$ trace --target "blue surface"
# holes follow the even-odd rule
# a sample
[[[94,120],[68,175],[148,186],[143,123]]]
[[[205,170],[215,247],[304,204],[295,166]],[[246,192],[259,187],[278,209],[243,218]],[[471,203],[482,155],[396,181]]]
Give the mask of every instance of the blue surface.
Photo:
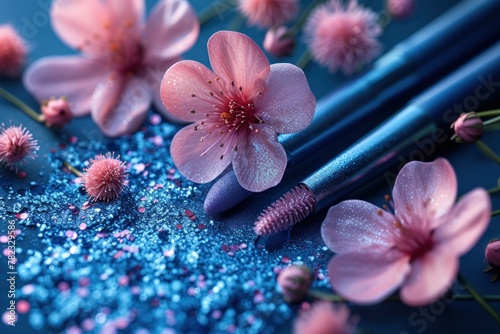
[[[115,291],[112,296],[97,298],[60,322],[54,320],[57,309],[65,304],[57,289],[60,280],[72,282],[64,272],[56,275],[58,269],[65,268],[64,261],[54,268],[48,265],[41,266],[45,271],[26,280],[19,277],[16,283],[18,289],[32,282],[49,290],[49,298],[43,301],[31,301],[32,309],[28,315],[22,315],[14,331],[2,323],[0,333],[58,333],[81,323],[83,317],[95,317],[105,305],[111,310],[108,319],[116,319],[130,305],[139,312],[125,332],[147,329],[154,333],[167,326],[165,314],[158,311],[172,310],[178,315],[175,327],[180,333],[210,333],[227,332],[233,324],[237,333],[288,333],[295,308],[287,306],[275,290],[273,268],[300,259],[323,275],[331,253],[322,249],[319,227],[325,212],[321,212],[291,231],[289,243],[275,249],[263,250],[254,245],[253,222],[263,209],[307,174],[307,167],[299,168],[274,189],[255,195],[225,214],[215,217],[204,215],[202,208],[209,185],[195,186],[174,173],[173,180],[166,177],[172,165],[168,153],[168,142],[178,126],[145,124],[145,129],[136,135],[112,141],[104,137],[88,117],[75,120],[58,133],[34,122],[7,102],[0,100],[0,122],[26,125],[38,140],[41,148],[36,162],[21,168],[28,174],[24,180],[5,169],[0,170],[1,184],[0,192],[2,220],[15,219],[13,197],[29,208],[46,208],[39,215],[30,211],[31,228],[25,223],[17,223],[24,236],[18,242],[20,267],[38,249],[46,260],[47,245],[53,246],[59,242],[57,235],[69,229],[78,230],[78,223],[84,221],[81,213],[71,217],[65,206],[70,202],[80,207],[86,199],[70,181],[74,178],[61,170],[59,158],[65,158],[82,167],[82,162],[96,154],[111,150],[118,150],[129,162],[151,164],[149,177],[132,170],[130,178],[133,185],[122,201],[98,207],[115,218],[95,216],[96,224],[89,226],[79,239],[94,240],[90,248],[102,247],[111,253],[117,246],[103,244],[89,237],[101,227],[112,234],[127,228],[133,232],[142,248],[138,255],[117,263],[102,259],[90,262],[92,280],[108,266],[115,271],[109,280],[116,279],[121,270],[130,270],[132,264],[139,263],[143,266],[134,283],[144,289],[151,285],[144,278],[153,268],[153,259],[164,250],[162,228],[169,231],[171,240],[178,242],[177,265],[187,265],[188,275],[178,269],[173,261],[166,262],[166,268],[173,268],[160,274],[158,284],[171,288],[175,281],[180,282],[185,292],[191,275],[206,275],[209,289],[203,289],[193,296],[184,294],[178,303],[168,295],[158,299],[131,295],[129,291],[103,284],[94,286],[93,292]],[[414,309],[398,303],[385,303],[370,307],[352,306],[353,313],[360,315],[359,328],[375,333],[471,333],[497,333],[500,327],[473,301],[448,301]],[[16,2],[0,0],[0,23],[9,22],[21,31],[30,45],[29,62],[45,56],[75,53],[59,40],[50,27],[47,12],[50,0]],[[500,169],[473,146],[452,144],[439,154],[448,158],[457,171],[460,195],[478,186],[490,188],[496,185]],[[415,14],[403,21],[393,21],[380,38],[386,51],[459,1],[442,1],[418,0]],[[498,294],[500,285],[490,283],[490,276],[484,273],[484,247],[491,238],[500,236],[500,217],[492,220],[486,233],[474,249],[462,258],[460,273],[482,294]],[[235,13],[229,11],[205,25],[194,48],[185,54],[185,58],[207,63],[206,42],[213,32],[227,28]],[[320,98],[347,81],[343,75],[331,75],[315,64],[310,64],[305,71],[315,96]],[[382,178],[353,195],[379,205],[383,204],[383,196],[391,190]],[[20,80],[0,78],[0,85],[36,109],[38,105],[24,89]],[[177,191],[177,195],[165,193],[159,196],[161,207],[150,201],[147,186],[152,181],[163,182]],[[243,25],[240,30],[261,42],[265,31]],[[233,258],[221,246],[245,243],[249,247],[236,252]],[[32,329],[34,311],[43,316],[46,325],[37,331]],[[151,146],[148,140],[153,134],[165,137],[166,145],[158,148]],[[203,262],[223,265],[231,269],[226,273],[212,272]],[[499,133],[488,133],[483,140],[498,149]],[[192,246],[202,256],[196,266],[188,257]],[[4,312],[8,299],[2,284],[0,299],[0,314]],[[144,195],[149,219],[136,213]],[[210,310],[205,314],[197,303],[211,296]],[[280,60],[294,62],[305,48],[301,42],[292,57]],[[2,282],[7,269],[7,258],[2,255],[0,265]],[[219,299],[213,299],[213,289],[220,282],[224,282]],[[361,1],[379,11],[383,5],[381,1]],[[207,1],[191,1],[197,12],[206,7]],[[193,210],[197,218],[193,223],[183,214],[186,209]],[[49,231],[43,231],[36,225],[37,215],[39,220],[50,226]],[[327,289],[326,280],[315,279],[314,286]],[[493,198],[493,209],[500,209],[500,198],[497,194]],[[223,311],[220,320],[210,315],[215,309]],[[1,221],[0,235],[6,234],[7,221]],[[73,135],[78,138],[78,145],[68,142]],[[259,302],[254,296],[263,294],[264,302]],[[144,148],[152,150],[151,155],[141,152]],[[499,312],[500,303],[490,303]],[[183,224],[184,230],[175,229],[176,224]],[[149,9],[156,1],[146,1]],[[61,247],[67,247],[70,241],[66,240]],[[252,277],[255,287],[248,284]],[[498,99],[491,104],[500,106]],[[205,225],[201,231],[197,224]],[[251,324],[249,316],[256,318]],[[59,281],[49,281],[57,276]]]

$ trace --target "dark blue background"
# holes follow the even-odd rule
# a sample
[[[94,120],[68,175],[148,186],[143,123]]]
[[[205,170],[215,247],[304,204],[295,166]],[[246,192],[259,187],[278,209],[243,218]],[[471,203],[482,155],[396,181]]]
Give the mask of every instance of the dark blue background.
[[[427,321],[423,316],[411,316],[420,310],[397,303],[385,303],[377,306],[367,307],[354,306],[353,311],[361,317],[360,328],[382,333],[439,333],[443,332],[466,333],[474,331],[485,333],[496,333],[500,327],[473,301],[456,301],[448,304],[435,304]],[[63,135],[78,136],[80,141],[93,140],[106,140],[88,117],[73,120],[61,133],[50,131],[33,121],[7,102],[0,100],[0,122],[22,124],[30,129],[39,142],[41,148],[36,164],[30,164],[23,168],[27,173],[27,179],[18,179],[14,173],[4,169],[0,170],[0,178],[14,180],[14,188],[27,186],[33,180],[40,184],[47,183],[51,172],[48,162],[49,149],[55,146]],[[51,0],[27,1],[0,0],[0,23],[11,23],[22,32],[30,47],[28,63],[46,56],[75,53],[58,39],[51,28],[47,13]],[[442,155],[449,159],[456,170],[459,182],[459,195],[479,186],[490,188],[496,184],[500,169],[473,146],[453,145]],[[448,0],[444,1],[418,0],[415,12],[406,20],[391,22],[380,39],[386,50],[442,13],[458,1]],[[493,218],[487,232],[474,249],[462,258],[460,271],[481,294],[499,294],[500,283],[490,284],[489,276],[481,271],[486,267],[483,254],[486,243],[493,237],[500,237],[500,218]],[[222,222],[236,220],[248,229],[253,223],[261,210],[304,176],[298,173],[289,178],[279,187],[251,197],[246,203],[217,218]],[[234,23],[235,11],[231,10],[214,19],[202,27],[200,36],[194,48],[185,54],[185,58],[198,60],[208,65],[206,43],[211,34]],[[342,74],[332,75],[312,62],[305,71],[314,94],[319,99],[347,80]],[[309,221],[307,225],[294,229],[291,234],[292,239],[307,235],[320,245],[321,240],[317,231],[324,215],[323,211]],[[20,80],[0,78],[0,86],[10,91],[35,109],[39,106],[24,89]],[[356,196],[380,205],[384,194],[391,191],[381,178],[371,189],[359,192]],[[260,44],[266,31],[244,25],[239,30],[253,37]],[[293,56],[279,61],[295,62],[305,49],[300,40]],[[498,149],[499,134],[487,134],[484,140]],[[384,4],[383,0],[359,1],[380,11]],[[191,0],[192,5],[198,12],[207,6],[208,1]],[[2,286],[0,301],[0,314],[8,303]],[[493,198],[493,209],[500,208],[500,199],[496,194]],[[29,333],[29,329],[23,329],[22,319],[17,328],[18,333]],[[6,258],[2,256],[1,263],[2,272],[6,272]],[[6,222],[1,222],[1,234],[5,234]],[[492,303],[493,307],[500,311],[500,303]],[[281,332],[288,332],[289,326],[281,327]],[[149,9],[156,1],[147,0]],[[5,188],[0,188],[0,196],[5,195]],[[22,242],[29,244],[29,237]],[[269,319],[269,325],[273,324],[273,319]],[[271,62],[278,61],[270,57]],[[3,273],[0,278],[3,282]]]

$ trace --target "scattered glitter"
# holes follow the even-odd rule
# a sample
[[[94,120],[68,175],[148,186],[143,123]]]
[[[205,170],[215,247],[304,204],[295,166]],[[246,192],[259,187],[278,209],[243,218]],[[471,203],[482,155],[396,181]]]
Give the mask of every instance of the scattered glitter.
[[[317,277],[325,277],[329,250],[320,248],[306,236],[287,242],[284,247],[270,251],[255,244],[252,223],[241,224],[244,214],[239,215],[228,224],[207,216],[203,209],[203,200],[210,185],[197,185],[182,178],[171,161],[168,145],[177,129],[174,125],[163,123],[154,126],[148,125],[136,134],[102,143],[71,142],[68,138],[48,155],[51,167],[48,184],[30,184],[29,189],[10,191],[13,184],[1,188],[0,218],[5,221],[15,219],[20,237],[27,241],[18,262],[19,303],[28,312],[19,317],[34,331],[74,333],[78,331],[102,333],[129,332],[172,333],[199,332],[272,333],[276,327],[288,320],[292,312],[287,305],[275,306],[278,296],[275,285],[276,268],[301,255],[309,265],[313,256]],[[67,161],[81,170],[89,158],[107,151],[115,152],[130,164],[129,186],[124,194],[114,201],[90,203],[77,177],[65,171],[61,161]],[[8,240],[6,228],[0,232],[0,242],[5,244]],[[329,286],[328,279],[317,281],[319,287]]]

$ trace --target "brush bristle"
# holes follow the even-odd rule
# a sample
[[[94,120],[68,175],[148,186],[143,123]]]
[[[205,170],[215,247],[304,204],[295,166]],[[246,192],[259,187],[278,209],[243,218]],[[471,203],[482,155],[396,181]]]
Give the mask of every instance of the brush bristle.
[[[274,234],[283,231],[304,219],[315,211],[316,201],[314,193],[304,184],[300,184],[288,192],[262,212],[255,223],[254,230],[258,236],[262,236]]]

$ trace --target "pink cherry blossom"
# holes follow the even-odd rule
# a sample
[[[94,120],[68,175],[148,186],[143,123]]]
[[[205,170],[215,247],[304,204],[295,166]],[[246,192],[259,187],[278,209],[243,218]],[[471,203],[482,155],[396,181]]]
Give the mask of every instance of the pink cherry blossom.
[[[377,14],[358,5],[356,0],[351,0],[344,6],[340,0],[332,0],[325,4],[318,6],[311,14],[304,28],[305,37],[314,59],[320,64],[329,68],[332,73],[340,69],[347,75],[352,74],[356,68],[373,60],[380,52],[381,46],[377,39],[382,30],[377,21]]]
[[[337,254],[329,263],[328,270],[332,288],[348,300],[362,304],[369,304],[379,302],[400,287],[400,297],[404,303],[413,306],[418,306],[430,303],[436,300],[449,289],[458,271],[459,257],[472,248],[484,232],[490,219],[491,209],[490,197],[484,189],[480,188],[475,189],[466,194],[456,204],[457,184],[455,172],[447,160],[440,158],[431,163],[413,162],[406,164],[397,176],[393,192],[394,214],[360,200],[347,200],[331,208],[321,228],[322,237],[326,245]]]
[[[84,116],[90,112],[94,121],[106,135],[114,137],[136,131],[142,124],[150,105],[154,100],[160,111],[165,113],[159,98],[159,87],[161,78],[168,67],[179,60],[179,56],[193,45],[199,35],[199,24],[194,11],[186,0],[160,0],[152,10],[147,21],[143,19],[145,8],[144,0],[66,0],[54,2],[51,11],[51,19],[54,30],[65,43],[83,53],[81,55],[43,58],[30,66],[25,74],[24,83],[27,89],[40,101],[46,100],[53,96],[66,96],[73,105],[73,116]]]
[[[28,49],[25,42],[13,27],[9,25],[0,25],[0,75],[4,74],[12,77],[17,75],[20,73],[25,60]]]
[[[268,28],[279,26],[295,18],[299,9],[299,5],[297,0],[239,0],[239,9],[241,12],[248,20],[251,25],[256,25],[261,27]]]
[[[222,31],[214,34],[208,41],[208,52],[213,72],[202,64],[194,61],[181,61],[171,67],[166,73],[161,86],[162,98],[166,108],[176,117],[188,122],[196,122],[180,130],[173,139],[171,146],[172,157],[181,174],[194,182],[203,183],[212,181],[231,164],[239,182],[245,189],[256,192],[262,191],[279,183],[285,170],[287,159],[285,150],[277,140],[277,133],[289,133],[302,130],[310,124],[315,108],[316,100],[310,89],[304,72],[299,68],[290,64],[270,64],[263,52],[250,38],[240,33]]]

